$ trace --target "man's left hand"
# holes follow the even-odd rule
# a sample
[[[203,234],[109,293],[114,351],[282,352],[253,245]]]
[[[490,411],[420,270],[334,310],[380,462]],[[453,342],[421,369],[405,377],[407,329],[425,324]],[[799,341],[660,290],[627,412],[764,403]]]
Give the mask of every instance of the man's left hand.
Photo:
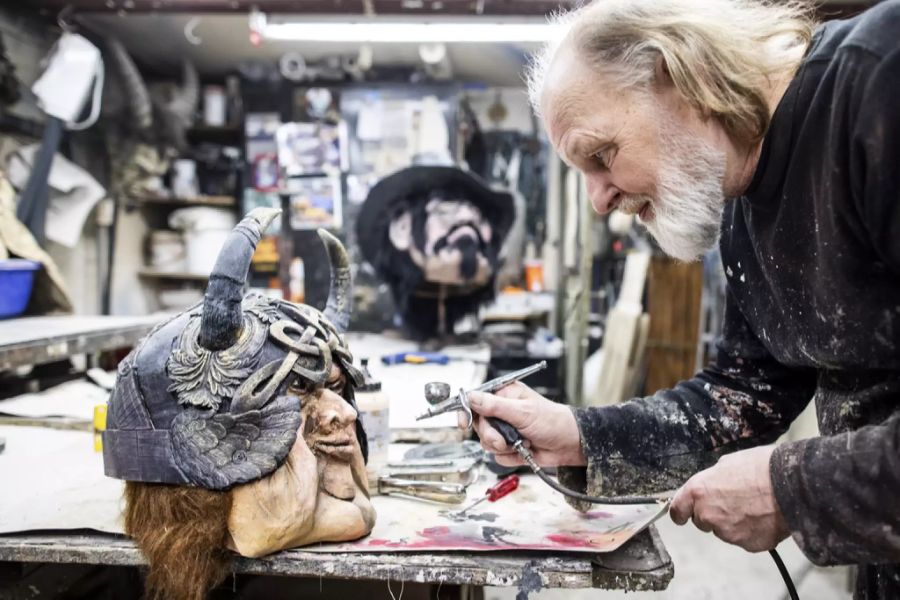
[[[771,549],[788,536],[789,531],[775,498],[769,472],[769,461],[775,446],[767,446],[738,452],[722,457],[715,466],[698,473],[688,480],[677,492],[671,503],[670,516],[676,524],[683,525],[690,519],[700,530],[713,533],[722,540],[739,546],[750,552],[759,552]]]

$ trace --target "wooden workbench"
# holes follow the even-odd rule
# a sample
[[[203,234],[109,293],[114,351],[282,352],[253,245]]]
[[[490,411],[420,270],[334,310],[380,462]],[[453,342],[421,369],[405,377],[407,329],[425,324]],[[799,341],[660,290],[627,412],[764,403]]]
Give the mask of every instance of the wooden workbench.
[[[673,575],[672,562],[655,530],[652,526],[615,551],[604,554],[549,552],[485,552],[330,553],[290,550],[260,559],[234,558],[233,569],[236,574],[406,582],[467,587],[510,586],[533,590],[539,588],[598,588],[634,591],[665,589]],[[0,370],[53,360],[77,353],[88,353],[132,345],[150,330],[160,317],[119,318],[91,317],[74,322],[71,318],[43,317],[0,322]],[[131,541],[121,536],[81,531],[30,532],[0,535],[0,567],[22,565],[103,565],[128,567],[142,565],[143,557]],[[420,409],[418,403],[408,399],[404,413]],[[390,372],[400,375],[402,368]]]
[[[234,573],[299,577],[314,577],[477,586],[521,586],[524,578],[539,575],[542,588],[594,588],[632,590],[664,590],[673,576],[673,565],[655,529],[653,525],[614,552],[595,555],[528,552],[504,553],[421,552],[417,553],[352,553],[332,554],[290,549],[261,559],[234,558]],[[96,533],[61,532],[52,534],[42,533],[7,534],[0,537],[0,561],[24,563],[59,563],[96,565],[133,566],[144,564],[143,557],[131,541],[123,537]]]

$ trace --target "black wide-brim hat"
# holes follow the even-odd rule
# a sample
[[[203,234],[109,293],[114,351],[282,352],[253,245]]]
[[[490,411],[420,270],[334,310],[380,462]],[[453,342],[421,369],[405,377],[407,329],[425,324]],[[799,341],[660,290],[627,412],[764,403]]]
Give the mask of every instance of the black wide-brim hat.
[[[513,197],[508,193],[494,190],[477,175],[453,166],[430,166],[418,165],[402,169],[382,179],[370,190],[357,219],[357,235],[360,248],[364,257],[371,262],[382,252],[386,244],[390,244],[388,232],[396,208],[404,202],[410,206],[417,202],[427,202],[432,190],[442,190],[459,194],[459,198],[472,202],[490,222],[493,230],[492,245],[498,248],[504,241],[515,219],[515,207]]]

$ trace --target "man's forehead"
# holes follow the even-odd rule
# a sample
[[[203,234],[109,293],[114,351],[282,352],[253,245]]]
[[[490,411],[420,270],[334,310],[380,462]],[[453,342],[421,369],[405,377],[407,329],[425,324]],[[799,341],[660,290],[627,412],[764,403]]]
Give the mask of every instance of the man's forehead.
[[[557,147],[564,133],[579,122],[585,115],[585,111],[591,108],[591,103],[586,102],[593,82],[591,72],[566,45],[557,51],[548,69],[541,96],[541,106],[546,126],[552,142]]]

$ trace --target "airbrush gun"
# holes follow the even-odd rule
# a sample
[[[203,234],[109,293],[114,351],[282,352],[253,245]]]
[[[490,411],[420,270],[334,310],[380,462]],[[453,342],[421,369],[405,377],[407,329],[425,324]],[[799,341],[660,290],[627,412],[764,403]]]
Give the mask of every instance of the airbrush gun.
[[[467,395],[470,391],[493,392],[498,390],[548,367],[545,360],[531,366],[505,375],[489,381],[467,392],[462,388],[457,396],[449,397],[450,387],[448,383],[436,382],[426,384],[425,389],[426,400],[433,406],[416,419],[421,420],[451,411],[462,410],[468,416],[470,428],[473,422],[473,416]],[[646,496],[601,497],[593,497],[567,489],[549,477],[537,463],[532,453],[525,445],[525,440],[517,429],[504,420],[494,417],[487,417],[487,421],[497,430],[509,446],[517,452],[528,466],[546,483],[561,493],[572,498],[592,503],[621,504],[645,504],[667,501],[659,498]]]
[[[491,393],[499,390],[513,383],[540,371],[547,367],[547,361],[543,361],[517,371],[512,372],[491,380],[467,392],[462,387],[456,396],[450,397],[450,385],[443,382],[433,382],[425,385],[425,397],[427,402],[432,405],[426,412],[416,418],[417,421],[429,418],[448,412],[461,410],[465,412],[468,418],[468,427],[471,428],[473,421],[473,416],[467,394],[473,391]],[[494,419],[489,419],[495,427]]]

